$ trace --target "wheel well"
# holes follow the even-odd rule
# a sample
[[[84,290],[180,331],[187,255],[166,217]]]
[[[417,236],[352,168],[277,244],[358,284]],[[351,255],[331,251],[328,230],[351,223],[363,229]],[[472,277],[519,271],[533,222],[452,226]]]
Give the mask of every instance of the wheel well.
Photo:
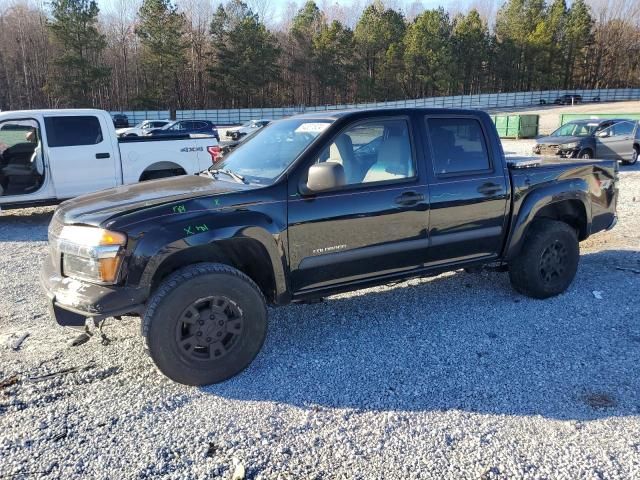
[[[186,171],[180,165],[173,162],[166,162],[164,161],[155,163],[147,167],[142,173],[140,177],[139,181],[142,181],[148,178],[153,178],[161,173],[159,172],[165,173],[169,173],[169,172],[173,175],[185,175]],[[163,176],[169,176],[168,174]]]
[[[590,147],[584,147],[586,148],[582,148],[579,153],[581,153],[587,151],[589,151],[593,156],[593,152],[594,153],[592,148]]]
[[[587,220],[585,208],[581,201],[577,200],[567,200],[559,202],[553,203],[546,206],[539,210],[536,214],[534,220],[538,218],[546,218],[561,221],[568,224],[576,230],[579,240],[584,240],[587,236]]]
[[[235,268],[250,277],[258,285],[268,302],[273,302],[276,296],[275,280],[272,266],[267,252],[264,246],[254,239],[237,239],[221,241],[208,245],[193,247],[176,253],[164,260],[154,273],[151,286],[151,292],[155,290],[163,280],[173,272],[188,265],[205,262],[221,263]]]

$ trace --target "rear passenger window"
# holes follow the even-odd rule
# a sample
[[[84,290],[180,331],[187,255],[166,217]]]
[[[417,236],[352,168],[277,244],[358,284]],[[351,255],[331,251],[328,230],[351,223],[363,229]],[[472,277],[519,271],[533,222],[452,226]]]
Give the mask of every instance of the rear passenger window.
[[[48,147],[60,147],[90,145],[100,144],[103,140],[103,136],[98,118],[94,116],[65,116],[61,117],[45,117],[45,123]]]
[[[476,119],[468,118],[427,118],[427,126],[432,147],[434,171],[436,175],[461,174],[479,171],[485,171],[491,169],[486,143],[480,123]]]

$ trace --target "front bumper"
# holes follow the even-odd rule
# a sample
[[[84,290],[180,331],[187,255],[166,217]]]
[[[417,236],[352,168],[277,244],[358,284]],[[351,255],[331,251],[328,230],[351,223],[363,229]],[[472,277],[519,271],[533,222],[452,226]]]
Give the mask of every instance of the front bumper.
[[[80,327],[84,326],[86,319],[90,318],[98,321],[108,317],[130,314],[140,315],[143,311],[147,295],[146,289],[134,288],[121,286],[99,285],[62,276],[56,272],[51,262],[47,259],[42,267],[40,274],[41,284],[48,298],[50,314],[60,326]]]
[[[533,155],[550,156],[557,156],[563,158],[575,158],[580,150],[579,148],[564,149],[557,147],[559,148],[533,148]]]

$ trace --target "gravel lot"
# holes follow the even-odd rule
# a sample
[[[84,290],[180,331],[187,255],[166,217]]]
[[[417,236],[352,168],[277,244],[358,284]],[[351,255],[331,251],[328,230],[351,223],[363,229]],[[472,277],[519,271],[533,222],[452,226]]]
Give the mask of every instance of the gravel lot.
[[[112,343],[104,347],[96,337],[81,347],[68,346],[75,334],[51,324],[38,283],[38,269],[46,254],[46,228],[52,208],[4,212],[0,218],[0,273],[0,452],[0,478],[230,478],[244,469],[247,478],[441,478],[623,479],[640,478],[640,306],[640,276],[631,270],[640,270],[640,167],[622,167],[618,227],[584,241],[577,279],[566,294],[543,302],[525,298],[510,290],[507,274],[458,272],[335,296],[320,304],[291,306],[271,311],[269,336],[255,363],[241,375],[221,385],[204,388],[181,387],[161,376],[143,352],[137,319],[110,322],[105,330]],[[11,347],[25,332],[29,334],[17,351]]]

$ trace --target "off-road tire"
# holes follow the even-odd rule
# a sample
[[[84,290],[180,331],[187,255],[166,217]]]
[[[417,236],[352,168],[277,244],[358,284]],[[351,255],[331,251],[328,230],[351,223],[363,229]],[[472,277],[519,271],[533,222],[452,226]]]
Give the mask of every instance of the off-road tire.
[[[263,345],[267,328],[267,314],[265,298],[257,285],[245,274],[227,265],[214,263],[200,263],[185,267],[173,273],[161,283],[151,297],[143,317],[143,333],[149,354],[160,371],[174,381],[188,385],[206,385],[221,382],[241,372],[253,361]],[[213,355],[211,345],[191,347],[191,352],[186,351],[179,338],[184,327],[192,327],[184,323],[185,313],[197,302],[207,302],[207,297],[228,298],[233,309],[241,313],[242,329],[229,350],[220,358],[194,358],[195,352],[199,348],[198,356]],[[207,322],[217,323],[212,313],[212,317],[196,316],[205,322],[204,326],[193,326],[199,329],[212,328]],[[188,338],[197,339],[194,334]],[[202,310],[210,313],[214,310]],[[201,336],[197,341],[204,341]]]
[[[548,219],[537,219],[530,227],[519,255],[509,263],[509,273],[511,284],[516,291],[530,297],[542,299],[557,295],[565,291],[571,284],[575,276],[579,260],[579,244],[576,232],[573,228],[564,222]]]

